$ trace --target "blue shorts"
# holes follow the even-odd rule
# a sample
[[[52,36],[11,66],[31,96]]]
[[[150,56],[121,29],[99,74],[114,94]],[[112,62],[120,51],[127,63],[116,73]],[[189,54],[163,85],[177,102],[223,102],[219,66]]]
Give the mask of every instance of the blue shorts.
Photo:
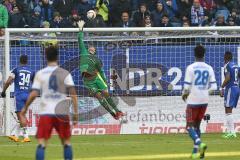
[[[239,95],[239,87],[235,86],[231,87],[225,90],[224,95],[224,103],[225,107],[227,107],[236,108],[238,103]]]
[[[24,106],[28,98],[29,94],[27,93],[22,93],[15,95],[16,105],[16,111],[14,112],[20,112]]]

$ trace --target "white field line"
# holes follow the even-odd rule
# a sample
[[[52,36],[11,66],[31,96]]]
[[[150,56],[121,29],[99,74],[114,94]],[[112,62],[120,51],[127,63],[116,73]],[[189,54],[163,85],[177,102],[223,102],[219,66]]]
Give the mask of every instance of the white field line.
[[[142,144],[147,145],[147,143],[145,142],[136,141],[126,142],[110,142],[112,143],[106,142],[97,143],[95,142],[75,142],[75,140],[72,140],[71,144],[74,146],[75,145],[99,145],[97,146],[106,145],[111,146],[126,145],[131,143],[132,144]],[[17,147],[15,146],[22,147],[33,146],[37,146],[37,142],[24,143],[18,142],[14,142],[6,144],[4,144],[5,142],[4,141],[2,145],[0,140],[0,149],[2,147]],[[189,140],[190,141],[181,140],[177,140],[173,142],[176,143],[180,143],[191,144],[193,143]],[[51,142],[49,142],[48,146],[56,147],[60,147],[63,145],[59,144],[51,144]],[[225,143],[221,140],[215,140],[214,143],[215,144],[223,145],[221,144]],[[153,141],[152,143],[148,143],[151,145],[153,145]],[[11,142],[10,139],[9,142]],[[158,145],[157,143],[156,145]]]
[[[156,159],[161,160],[171,159],[182,158],[190,158],[190,154],[188,153],[183,153],[181,154],[168,154],[150,155],[141,155],[127,156],[123,156],[105,157],[87,158],[74,159],[77,160],[152,160]],[[240,152],[208,152],[210,153],[206,153],[206,157],[227,157],[240,156]]]

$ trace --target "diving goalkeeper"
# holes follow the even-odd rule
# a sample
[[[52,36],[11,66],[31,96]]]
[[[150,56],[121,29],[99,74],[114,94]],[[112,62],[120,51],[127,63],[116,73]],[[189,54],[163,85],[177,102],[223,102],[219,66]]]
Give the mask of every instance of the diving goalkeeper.
[[[91,46],[88,47],[88,50],[85,46],[83,40],[83,27],[85,23],[84,21],[79,21],[78,24],[80,30],[79,32],[78,39],[80,51],[80,71],[83,78],[83,82],[85,87],[89,90],[90,94],[97,98],[101,105],[117,120],[122,120],[124,113],[118,109],[116,105],[110,96],[108,89],[107,80],[104,72],[102,68],[103,65],[101,60],[95,55],[96,51],[95,47]]]

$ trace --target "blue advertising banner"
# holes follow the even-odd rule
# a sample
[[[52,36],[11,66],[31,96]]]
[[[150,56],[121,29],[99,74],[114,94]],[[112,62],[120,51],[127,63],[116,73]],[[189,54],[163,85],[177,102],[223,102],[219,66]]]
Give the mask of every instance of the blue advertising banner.
[[[180,95],[182,88],[186,66],[194,62],[194,54],[193,52],[195,45],[146,45],[144,46],[131,46],[128,48],[123,47],[121,48],[116,47],[111,49],[107,49],[103,46],[97,47],[97,55],[103,62],[105,73],[109,81],[109,87],[112,92],[117,95],[137,95],[141,96],[158,95]],[[225,51],[232,51],[234,55],[234,61],[238,61],[238,49],[239,45],[235,44],[226,44],[220,45],[206,44],[206,63],[210,64],[213,67],[219,87],[222,79],[222,74],[221,67],[223,67],[223,56]],[[80,60],[78,48],[65,47],[59,49],[60,53],[59,60],[60,66],[68,70],[72,73],[79,95],[84,95],[88,94],[82,83],[82,79],[78,68]],[[43,54],[43,48],[39,47],[11,47],[11,69],[19,65],[18,59],[21,54],[27,54],[29,57],[29,66],[36,71],[44,67],[46,63]],[[111,80],[112,76],[117,76],[117,80]]]

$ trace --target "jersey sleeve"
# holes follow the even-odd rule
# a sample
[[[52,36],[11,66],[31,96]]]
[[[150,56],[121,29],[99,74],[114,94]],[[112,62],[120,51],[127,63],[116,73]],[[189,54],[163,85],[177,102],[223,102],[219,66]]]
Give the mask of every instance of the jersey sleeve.
[[[69,87],[74,86],[74,82],[72,77],[71,74],[67,74],[69,75],[65,77],[67,78],[64,79],[64,84]]]
[[[40,91],[41,89],[41,81],[40,76],[41,78],[41,74],[42,73],[38,72],[37,73],[35,76],[32,87],[32,90],[36,90]]]
[[[210,71],[210,83],[216,83],[215,73],[214,72],[212,67],[211,66],[209,73]]]
[[[189,90],[192,84],[192,79],[193,77],[191,68],[188,66],[185,73],[184,86],[184,90]]]
[[[210,83],[209,90],[217,90],[217,85],[216,81],[215,74],[212,67],[211,67],[209,72],[210,72],[209,76],[210,74],[209,81]]]
[[[80,31],[78,35],[78,41],[80,50],[80,54],[83,55],[88,55],[89,54],[87,48],[86,48],[84,43],[83,40],[83,32]]]
[[[11,77],[14,79],[15,79],[15,77],[17,74],[17,68],[15,68],[11,71],[10,76]]]

